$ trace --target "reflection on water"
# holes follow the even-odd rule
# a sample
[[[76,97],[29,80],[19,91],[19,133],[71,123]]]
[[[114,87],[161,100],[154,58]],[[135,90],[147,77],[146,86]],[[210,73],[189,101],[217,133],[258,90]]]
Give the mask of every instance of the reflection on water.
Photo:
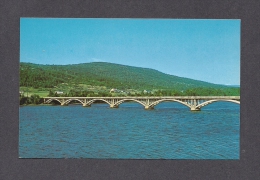
[[[92,107],[82,107],[81,105],[57,106],[30,106],[20,107],[20,124],[19,147],[19,156],[22,158],[99,158],[142,159],[239,159],[239,143],[240,109],[239,105],[228,102],[219,102],[211,104],[202,108],[201,112],[192,112],[185,106],[174,102],[168,103],[164,102],[156,106],[154,110],[144,110],[144,107],[136,103],[122,103],[119,108],[112,109],[106,104],[93,104]]]

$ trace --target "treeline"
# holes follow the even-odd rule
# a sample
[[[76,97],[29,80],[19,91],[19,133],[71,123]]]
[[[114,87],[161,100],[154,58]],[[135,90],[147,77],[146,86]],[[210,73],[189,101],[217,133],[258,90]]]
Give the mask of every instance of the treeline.
[[[185,95],[190,96],[240,96],[240,88],[233,88],[229,87],[231,88],[214,89],[216,88],[196,88],[188,89],[185,91]]]
[[[71,90],[67,93],[58,94],[58,93],[51,90],[50,89],[48,96],[51,97],[111,97],[112,95],[111,93],[107,92],[100,92],[96,93],[93,91],[88,91],[84,90],[80,91],[75,90]]]
[[[240,88],[217,89],[212,88],[195,88],[191,89],[188,89],[184,91],[174,90],[159,90],[151,92],[147,92],[143,91],[136,93],[125,92],[121,93],[112,93],[103,91],[103,92],[86,91],[82,91],[70,90],[68,93],[58,94],[50,90],[48,96],[51,97],[103,97],[124,96],[240,96]]]
[[[23,95],[21,95],[20,98],[20,105],[24,105],[27,104],[25,105],[31,104],[35,104],[35,105],[43,103],[43,99],[39,97],[41,96],[37,95],[32,95],[28,97],[27,97]]]

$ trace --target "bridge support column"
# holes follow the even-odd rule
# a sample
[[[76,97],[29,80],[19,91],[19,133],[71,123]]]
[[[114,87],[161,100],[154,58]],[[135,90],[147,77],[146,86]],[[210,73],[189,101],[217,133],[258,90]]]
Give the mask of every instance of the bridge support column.
[[[192,111],[200,111],[200,108],[192,107],[189,109]]]
[[[91,105],[87,104],[83,104],[83,107],[91,107]]]
[[[61,106],[67,106],[69,105],[65,103],[65,99],[62,99],[61,102]]]
[[[145,106],[145,110],[151,110],[155,108],[152,106]]]
[[[118,108],[120,106],[116,105],[110,105],[110,108]]]

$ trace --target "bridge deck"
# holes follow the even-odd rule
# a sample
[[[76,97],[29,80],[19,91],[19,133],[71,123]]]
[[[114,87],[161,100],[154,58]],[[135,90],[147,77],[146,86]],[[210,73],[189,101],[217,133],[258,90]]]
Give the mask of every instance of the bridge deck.
[[[52,98],[53,99],[83,99],[81,98],[88,99],[198,99],[196,100],[202,99],[200,100],[207,99],[205,100],[214,99],[232,99],[239,100],[240,98],[240,96],[128,96],[126,97],[43,97],[46,99]]]

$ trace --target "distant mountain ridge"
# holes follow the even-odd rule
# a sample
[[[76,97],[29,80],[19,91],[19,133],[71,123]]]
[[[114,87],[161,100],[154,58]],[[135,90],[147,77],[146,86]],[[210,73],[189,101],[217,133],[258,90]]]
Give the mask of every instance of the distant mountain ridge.
[[[20,86],[24,86],[29,85],[29,86],[50,88],[57,85],[61,83],[79,83],[100,86],[104,86],[112,88],[127,89],[168,89],[185,90],[191,88],[203,87],[210,88],[228,88],[228,86],[215,84],[197,80],[166,74],[156,70],[148,68],[135,67],[131,66],[110,63],[104,62],[97,62],[77,64],[63,65],[45,65],[20,62]]]
[[[240,88],[240,85],[227,85],[225,86],[231,87],[235,87]]]

